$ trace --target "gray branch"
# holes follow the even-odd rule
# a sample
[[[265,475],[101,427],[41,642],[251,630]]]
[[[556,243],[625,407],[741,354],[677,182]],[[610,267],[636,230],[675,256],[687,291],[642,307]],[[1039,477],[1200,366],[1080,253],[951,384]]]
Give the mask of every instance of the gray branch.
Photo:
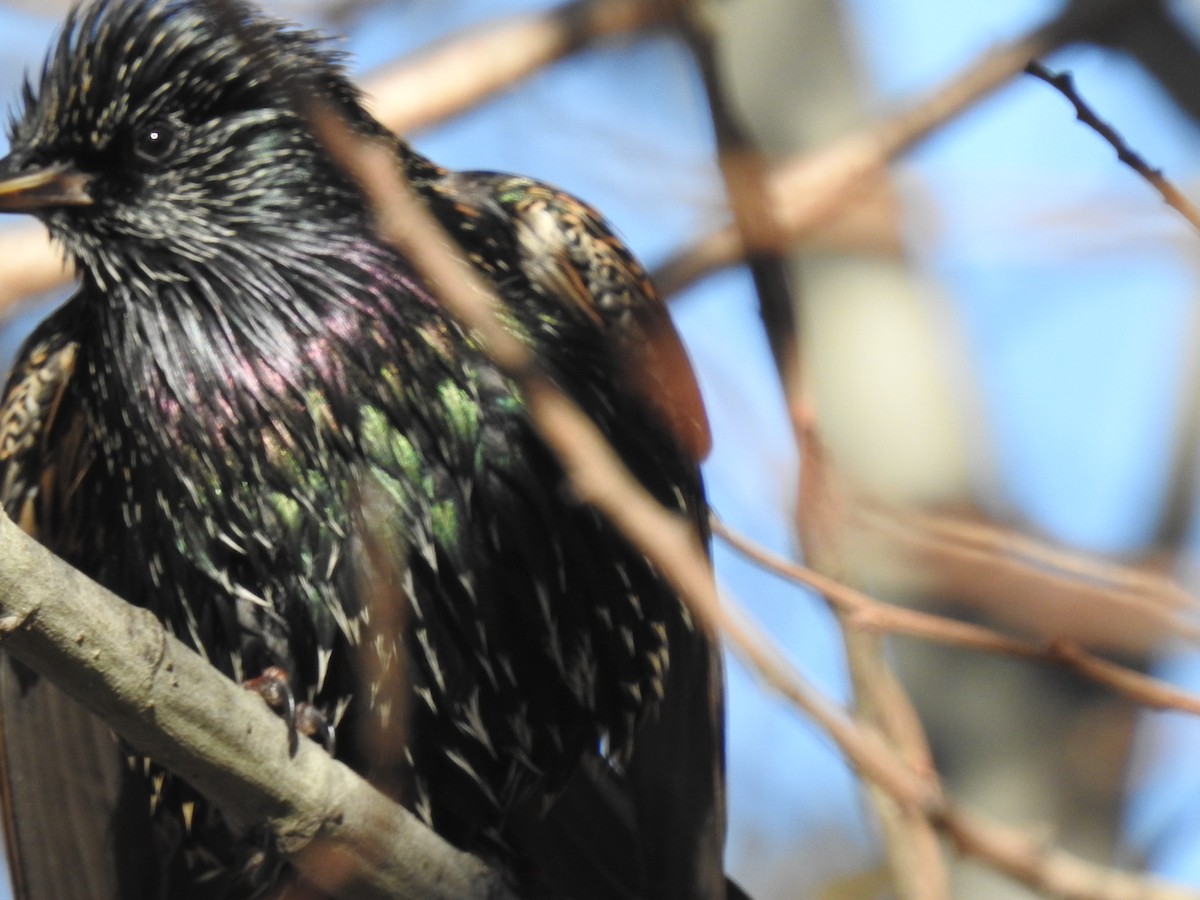
[[[361,898],[421,898],[436,900],[516,900],[499,875],[476,858],[450,846],[405,809],[388,799],[310,740],[302,740],[296,756],[289,757],[285,724],[256,696],[235,684],[168,633],[153,614],[128,604],[68,566],[0,514],[0,628],[4,649],[86,706],[138,750],[185,778],[234,820],[267,824],[278,838],[281,851],[307,879],[335,896]]]

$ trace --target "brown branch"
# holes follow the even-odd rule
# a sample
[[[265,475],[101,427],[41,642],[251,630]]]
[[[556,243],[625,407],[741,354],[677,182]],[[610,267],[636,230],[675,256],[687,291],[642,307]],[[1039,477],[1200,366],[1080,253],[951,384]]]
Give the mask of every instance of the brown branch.
[[[1171,579],[1155,573],[1108,562],[1068,550],[1052,546],[1006,527],[986,522],[911,509],[897,510],[877,500],[863,501],[868,513],[889,518],[896,528],[917,529],[940,541],[952,540],[961,546],[997,555],[1012,555],[1028,566],[1053,570],[1075,579],[1099,585],[1110,585],[1126,594],[1126,599],[1115,601],[1135,605],[1142,601],[1150,602],[1160,608],[1199,610],[1200,601]]]
[[[308,880],[336,896],[351,898],[442,898],[446,900],[514,900],[498,876],[477,859],[450,846],[413,816],[308,740],[301,741],[295,757],[289,756],[286,726],[258,697],[239,687],[171,635],[151,612],[129,605],[69,567],[0,514],[0,633],[6,651],[43,675],[102,718],[133,747],[181,775],[238,821],[267,824],[278,839],[279,849]]]
[[[1098,658],[1065,641],[1041,646],[1004,635],[991,629],[885,604],[827,577],[764,550],[713,519],[714,533],[740,552],[779,575],[817,590],[842,613],[842,619],[849,627],[912,636],[977,651],[990,652],[1055,663],[1101,683],[1146,706],[1200,714],[1200,698],[1133,671]],[[1196,900],[1200,893],[1083,860],[1014,828],[1006,827],[948,802],[924,811],[933,826],[950,837],[959,853],[976,859],[1044,895],[1069,900]]]
[[[1055,664],[1103,685],[1139,704],[1158,709],[1169,709],[1200,715],[1200,696],[1178,689],[1167,683],[1089,653],[1074,642],[1062,640],[1039,643],[1007,635],[987,627],[885,603],[804,566],[774,554],[735,532],[714,517],[713,532],[736,550],[768,570],[788,580],[814,589],[842,614],[850,627],[911,637],[965,649]]]
[[[759,192],[769,198],[752,233],[741,234],[735,224],[718,230],[676,255],[652,275],[665,297],[674,295],[706,274],[760,252],[784,252],[850,204],[875,189],[889,162],[1023,71],[1030,61],[1086,33],[1099,17],[1110,15],[1112,3],[1097,4],[1094,12],[1073,6],[1016,40],[987,53],[923,97],[909,103],[894,114],[835,141],[821,149],[789,160],[772,168]]]
[[[892,506],[866,498],[852,508],[847,517],[886,538],[900,551],[917,555],[949,586],[943,589],[959,603],[969,602],[990,608],[1004,604],[986,602],[1002,591],[1008,597],[1015,588],[1033,599],[1037,593],[1071,598],[1071,603],[1088,604],[1089,628],[1098,642],[1113,643],[1113,638],[1099,632],[1098,626],[1108,620],[1121,621],[1120,637],[1129,644],[1134,625],[1156,637],[1165,633],[1200,642],[1200,627],[1184,613],[1196,613],[1198,602],[1172,579],[1128,566],[1107,563],[1043,544],[1002,525]],[[1007,616],[1027,630],[1044,631],[1043,624],[1009,610]],[[965,565],[975,584],[964,586],[951,570],[955,564]]]
[[[71,270],[63,261],[62,255],[51,246],[45,228],[35,224],[24,224],[0,231],[0,313],[8,309],[21,300],[66,283],[71,277]]]
[[[884,631],[855,627],[851,609],[835,603],[832,596],[825,597],[841,629],[853,689],[856,716],[878,728],[898,756],[910,764],[933,771],[932,753],[919,716],[904,687],[887,662]],[[794,392],[788,397],[801,459],[797,515],[797,532],[808,559],[830,583],[840,583],[831,575],[845,571],[839,528],[842,507],[833,468],[816,433],[811,404],[806,399],[808,386],[799,379],[799,367],[792,373],[781,371],[781,380]],[[948,896],[948,879],[933,821],[897,804],[877,786],[868,785],[869,795],[878,814],[894,890],[901,900],[935,900]]]
[[[1077,120],[1091,128],[1115,150],[1119,161],[1131,168],[1154,188],[1166,203],[1182,215],[1196,230],[1200,231],[1200,210],[1163,174],[1162,170],[1151,166],[1140,154],[1133,150],[1116,129],[1097,115],[1081,96],[1075,86],[1072,74],[1068,72],[1055,73],[1036,60],[1025,67],[1028,73],[1046,82],[1060,92],[1074,107]]]
[[[1071,900],[1195,900],[1200,895],[1194,890],[1167,884],[1145,875],[1124,872],[1083,860],[1019,830],[994,823],[960,808],[952,807],[945,812],[940,824],[962,855],[975,858],[1046,896]]]
[[[467,109],[563,57],[595,43],[662,24],[679,13],[680,0],[575,0],[548,11],[514,16],[472,28],[371,74],[366,82],[372,113],[392,130],[403,133],[429,126]]]

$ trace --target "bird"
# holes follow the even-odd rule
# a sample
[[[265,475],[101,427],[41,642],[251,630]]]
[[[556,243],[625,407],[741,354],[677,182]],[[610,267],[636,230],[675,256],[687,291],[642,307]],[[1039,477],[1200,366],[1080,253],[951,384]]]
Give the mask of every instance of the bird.
[[[0,211],[36,215],[78,269],[78,289],[27,338],[0,401],[0,502],[13,520],[63,559],[130,602],[146,608],[224,674],[302,712],[293,721],[452,843],[492,862],[528,897],[713,899],[735,894],[724,875],[723,673],[715,639],[695,621],[663,575],[600,514],[571,495],[562,466],[533,425],[520,386],[447,311],[412,262],[381,238],[361,189],[313,135],[303,97],[319,97],[358,139],[381,142],[461,255],[500,299],[502,323],[534,352],[541,372],[586,412],[643,487],[708,541],[701,463],[712,439],[687,354],[644,270],[597,211],[575,197],[527,176],[443,169],[371,118],[338,53],[319,35],[270,18],[241,0],[101,0],[74,8],[9,124],[11,154],[0,163]],[[230,821],[179,777],[143,757],[37,675],[8,659],[0,670],[2,781],[8,846],[18,897],[216,898],[311,895],[257,826]]]

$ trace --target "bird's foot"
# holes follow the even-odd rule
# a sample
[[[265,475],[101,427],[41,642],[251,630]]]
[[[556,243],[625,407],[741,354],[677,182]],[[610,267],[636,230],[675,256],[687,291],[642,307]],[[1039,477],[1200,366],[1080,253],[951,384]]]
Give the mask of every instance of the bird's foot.
[[[252,900],[269,896],[274,897],[284,896],[273,888],[278,888],[285,865],[274,835],[268,828],[257,829],[248,836],[247,843],[242,849],[232,879],[233,894]]]
[[[270,708],[283,718],[288,730],[289,755],[294,756],[298,749],[298,738],[300,734],[317,740],[332,757],[336,754],[336,738],[334,730],[324,715],[314,706],[306,702],[297,702],[287,674],[281,667],[269,666],[258,676],[243,682],[243,687],[258,694]]]

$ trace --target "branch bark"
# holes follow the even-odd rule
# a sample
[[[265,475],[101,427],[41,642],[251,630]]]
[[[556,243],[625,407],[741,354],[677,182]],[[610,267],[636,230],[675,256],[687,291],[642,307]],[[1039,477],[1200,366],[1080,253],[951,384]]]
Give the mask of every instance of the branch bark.
[[[128,604],[68,566],[0,514],[0,631],[4,649],[101,717],[133,747],[182,776],[236,820],[267,824],[278,837],[279,848],[305,878],[332,895],[346,898],[437,900],[516,900],[499,875],[476,858],[451,847],[415,817],[306,739],[290,758],[285,724],[256,696],[230,681],[170,634],[152,613]]]

